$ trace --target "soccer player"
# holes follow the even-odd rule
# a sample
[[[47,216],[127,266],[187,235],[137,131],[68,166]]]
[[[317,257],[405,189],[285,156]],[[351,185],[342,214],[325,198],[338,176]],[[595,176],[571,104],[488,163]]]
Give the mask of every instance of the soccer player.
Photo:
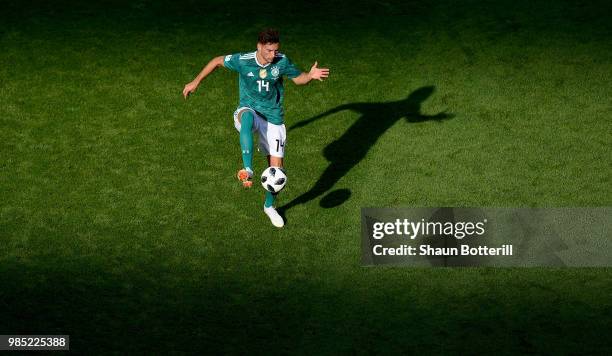
[[[222,66],[239,73],[239,95],[240,99],[238,107],[234,113],[234,125],[239,133],[243,164],[243,168],[238,171],[237,176],[243,186],[249,189],[252,185],[253,169],[252,161],[253,157],[253,132],[257,132],[259,136],[259,144],[261,151],[267,155],[268,165],[275,167],[283,167],[283,161],[286,138],[283,103],[284,99],[283,76],[289,77],[296,85],[304,85],[315,79],[321,81],[329,76],[329,68],[319,68],[316,61],[308,73],[302,72],[283,54],[279,53],[279,31],[268,29],[259,33],[256,51],[252,52],[232,54],[213,58],[202,70],[193,81],[185,85],[182,93],[186,100],[188,95],[196,90],[202,80],[217,68]],[[276,198],[275,194],[266,191],[264,209],[274,226],[279,227],[284,226],[284,221],[273,206]]]

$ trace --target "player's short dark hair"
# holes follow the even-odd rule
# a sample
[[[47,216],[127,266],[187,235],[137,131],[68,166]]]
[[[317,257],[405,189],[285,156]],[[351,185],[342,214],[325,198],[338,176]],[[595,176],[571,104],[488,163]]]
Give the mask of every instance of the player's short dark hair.
[[[269,29],[265,29],[259,33],[258,39],[258,43],[265,44],[271,43],[272,44],[281,42],[280,41],[279,31],[275,29],[267,28]]]

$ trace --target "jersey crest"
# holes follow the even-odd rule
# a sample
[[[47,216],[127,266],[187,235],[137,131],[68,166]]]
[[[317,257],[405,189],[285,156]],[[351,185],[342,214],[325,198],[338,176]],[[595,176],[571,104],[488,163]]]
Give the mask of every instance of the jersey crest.
[[[267,76],[267,70],[265,69],[260,69],[259,74],[259,75],[261,79],[265,79]]]

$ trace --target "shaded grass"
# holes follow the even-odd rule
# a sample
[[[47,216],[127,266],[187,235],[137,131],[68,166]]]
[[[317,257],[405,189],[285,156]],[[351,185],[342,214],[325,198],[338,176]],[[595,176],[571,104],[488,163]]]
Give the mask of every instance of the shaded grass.
[[[251,349],[335,353],[423,351],[465,353],[477,347],[485,351],[511,353],[606,352],[611,346],[595,332],[610,329],[610,269],[496,269],[419,270],[359,267],[359,208],[367,206],[608,206],[612,200],[610,172],[611,28],[603,15],[611,11],[607,2],[524,1],[500,2],[352,2],[344,4],[270,3],[254,21],[238,21],[251,13],[252,6],[222,7],[219,2],[101,2],[97,4],[2,1],[0,33],[0,197],[0,303],[3,333],[71,333],[73,350],[105,351],[202,351],[209,348],[229,352],[245,352]],[[377,140],[364,159],[333,187],[351,190],[350,200],[332,209],[322,209],[317,199],[287,211],[289,224],[281,232],[271,227],[261,211],[262,190],[244,191],[231,180],[241,161],[231,115],[237,100],[235,76],[224,70],[212,75],[188,102],[179,97],[182,88],[212,56],[251,49],[257,29],[270,23],[283,29],[283,50],[304,70],[315,60],[333,70],[330,80],[305,87],[287,86],[287,121],[290,126],[345,103],[399,101],[421,86],[434,85],[436,90],[421,107],[422,114],[453,113],[456,117],[443,123],[398,121]],[[311,188],[327,165],[322,151],[359,119],[359,114],[345,110],[290,133],[286,159],[290,183],[280,199],[287,202]],[[263,159],[256,157],[256,168],[263,169]]]

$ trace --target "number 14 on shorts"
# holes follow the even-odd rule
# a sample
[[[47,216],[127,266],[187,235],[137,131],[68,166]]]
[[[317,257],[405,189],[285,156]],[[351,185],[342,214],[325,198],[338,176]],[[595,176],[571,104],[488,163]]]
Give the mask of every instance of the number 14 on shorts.
[[[284,151],[285,142],[278,139],[274,140],[276,141],[276,151],[280,151],[280,148],[283,148]]]

